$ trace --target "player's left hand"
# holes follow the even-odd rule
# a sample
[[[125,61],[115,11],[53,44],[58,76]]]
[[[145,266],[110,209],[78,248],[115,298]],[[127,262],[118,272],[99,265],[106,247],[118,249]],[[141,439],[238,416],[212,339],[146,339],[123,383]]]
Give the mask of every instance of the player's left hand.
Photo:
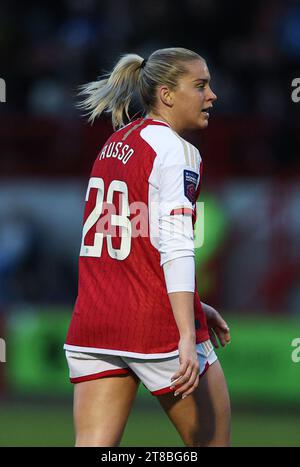
[[[219,348],[219,341],[223,348],[227,344],[231,342],[230,330],[226,322],[217,311],[212,307],[208,305],[202,303],[202,307],[204,312],[205,313],[211,341],[215,348]]]

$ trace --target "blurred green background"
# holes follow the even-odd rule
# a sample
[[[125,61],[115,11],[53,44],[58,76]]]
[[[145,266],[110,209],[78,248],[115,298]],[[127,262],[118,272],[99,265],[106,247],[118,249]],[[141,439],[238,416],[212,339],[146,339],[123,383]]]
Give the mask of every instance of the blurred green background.
[[[276,318],[268,319],[260,316],[242,317],[233,314],[226,318],[231,328],[232,342],[225,348],[217,351],[225,372],[231,396],[233,412],[232,428],[233,432],[233,446],[300,446],[300,363],[292,360],[293,351],[295,361],[300,354],[292,344],[299,329],[299,320]],[[7,363],[1,363],[1,369],[6,371],[1,406],[1,423],[4,428],[0,431],[0,446],[72,446],[74,442],[72,422],[72,386],[69,382],[67,365],[62,347],[71,311],[63,308],[39,309],[30,308],[16,311],[10,316],[6,331],[8,345],[6,349]],[[156,399],[141,385],[122,440],[122,446],[183,446],[182,442]]]

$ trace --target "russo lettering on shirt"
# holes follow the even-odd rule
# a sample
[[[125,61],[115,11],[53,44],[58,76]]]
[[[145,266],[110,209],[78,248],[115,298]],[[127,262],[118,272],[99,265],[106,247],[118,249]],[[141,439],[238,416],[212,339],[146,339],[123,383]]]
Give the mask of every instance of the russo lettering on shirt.
[[[99,154],[99,160],[110,158],[115,159],[120,161],[124,164],[126,164],[130,158],[134,153],[134,149],[132,149],[129,145],[119,141],[120,142],[113,142],[104,146]]]

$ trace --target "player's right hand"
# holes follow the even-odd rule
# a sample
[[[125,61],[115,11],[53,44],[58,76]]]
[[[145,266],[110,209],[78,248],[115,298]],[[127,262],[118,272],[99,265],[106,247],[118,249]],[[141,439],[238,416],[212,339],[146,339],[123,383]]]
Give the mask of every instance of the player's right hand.
[[[180,367],[178,371],[172,376],[171,381],[171,389],[175,389],[174,395],[182,395],[182,399],[191,394],[199,384],[199,370],[200,370],[198,358],[196,350],[195,340],[187,337],[181,337],[178,346]]]

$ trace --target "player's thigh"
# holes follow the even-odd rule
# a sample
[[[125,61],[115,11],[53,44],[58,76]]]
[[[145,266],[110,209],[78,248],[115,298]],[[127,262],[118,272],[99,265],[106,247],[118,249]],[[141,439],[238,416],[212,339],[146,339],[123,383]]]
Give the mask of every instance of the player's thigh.
[[[76,436],[76,446],[113,446],[119,443],[133,402],[138,388],[139,380],[120,356],[104,355],[92,353],[86,353],[65,351],[69,368],[70,380],[74,385],[74,421]]]
[[[187,396],[184,400],[174,397],[174,392],[158,396],[158,400],[179,433],[186,446],[230,446],[230,401],[227,386],[221,366],[217,359],[208,369],[200,379],[198,386],[191,395]]]
[[[130,372],[128,375],[108,376],[90,381],[86,381],[76,384],[74,388],[74,421],[76,436],[76,446],[117,446],[120,441],[133,403],[138,389],[139,381],[137,377]]]

